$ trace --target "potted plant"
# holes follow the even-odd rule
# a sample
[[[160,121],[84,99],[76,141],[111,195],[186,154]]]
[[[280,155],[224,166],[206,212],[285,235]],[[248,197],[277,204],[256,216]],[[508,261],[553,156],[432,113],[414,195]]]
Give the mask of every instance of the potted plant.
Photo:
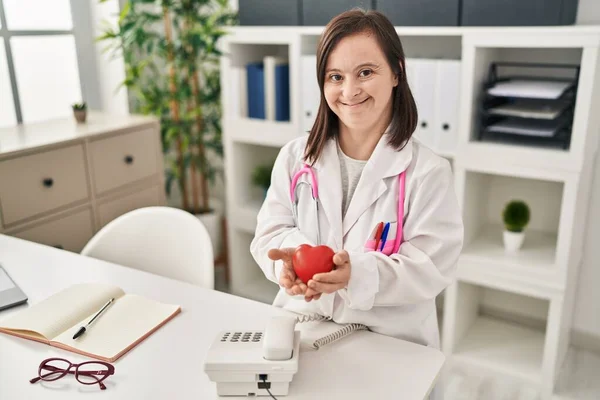
[[[237,24],[237,13],[229,9],[228,0],[130,0],[124,4],[119,16],[117,28],[107,25],[98,40],[109,43],[108,49],[123,57],[126,70],[123,85],[127,87],[131,97],[131,111],[158,116],[161,122],[161,133],[166,169],[166,194],[171,197],[173,184],[177,184],[181,198],[181,208],[197,216],[203,221],[211,235],[215,255],[219,253],[221,234],[221,218],[210,203],[210,186],[220,172],[216,164],[223,155],[223,147],[221,137],[221,116],[219,62],[221,53],[218,47],[218,40],[226,34],[225,27]]]
[[[252,177],[252,183],[257,186],[263,190],[263,194],[266,198],[267,191],[271,183],[271,176],[273,167],[273,163],[268,165],[259,165],[253,170]]]
[[[530,210],[528,206],[524,201],[518,200],[512,200],[506,204],[502,214],[505,229],[503,233],[504,246],[507,253],[516,253],[521,247],[524,240],[524,231],[530,220]]]
[[[87,104],[84,102],[80,103],[78,103],[72,104],[73,113],[75,118],[78,123],[85,123],[87,116]]]

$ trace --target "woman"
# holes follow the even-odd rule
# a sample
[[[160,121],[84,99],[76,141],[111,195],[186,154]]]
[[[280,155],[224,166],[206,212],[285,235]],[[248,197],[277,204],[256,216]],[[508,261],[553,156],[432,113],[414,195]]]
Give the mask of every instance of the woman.
[[[340,323],[358,323],[366,325],[371,331],[439,348],[439,333],[434,299],[454,280],[457,261],[463,242],[463,225],[453,186],[453,176],[448,162],[411,137],[417,124],[417,110],[407,81],[403,49],[393,26],[380,12],[352,10],[335,17],[326,27],[318,46],[317,61],[318,82],[321,90],[321,101],[316,121],[308,136],[294,140],[282,147],[274,166],[271,186],[258,216],[256,233],[251,245],[251,253],[267,278],[281,286],[273,305],[306,314],[320,314]],[[333,248],[335,268],[332,272],[317,274],[305,285],[295,275],[290,258],[294,249],[301,244],[322,244]],[[318,227],[311,189],[306,185],[297,186],[298,216],[294,216],[291,186],[294,176],[306,163],[314,172],[318,188]],[[310,174],[304,174],[297,182],[311,182]]]

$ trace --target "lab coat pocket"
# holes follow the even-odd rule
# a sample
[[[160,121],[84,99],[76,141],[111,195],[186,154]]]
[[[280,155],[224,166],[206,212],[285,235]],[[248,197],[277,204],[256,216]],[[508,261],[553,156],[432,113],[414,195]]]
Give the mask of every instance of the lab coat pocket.
[[[366,243],[364,249],[365,252],[373,251],[375,250],[376,240],[372,239],[368,239]]]
[[[391,241],[387,241],[384,246],[384,248],[380,251],[387,256],[391,255],[393,251],[395,243],[395,239],[391,239]]]
[[[397,234],[397,227],[398,225],[396,221],[390,222],[390,224],[385,242],[383,244],[383,248],[381,248],[381,242],[378,250],[387,256],[391,255],[394,251],[395,242]]]
[[[397,222],[391,222],[382,248],[381,247],[381,240],[377,244],[377,240],[371,237],[368,238],[364,246],[364,252],[377,251],[389,256],[394,250],[395,240],[397,233],[396,231],[397,227]]]

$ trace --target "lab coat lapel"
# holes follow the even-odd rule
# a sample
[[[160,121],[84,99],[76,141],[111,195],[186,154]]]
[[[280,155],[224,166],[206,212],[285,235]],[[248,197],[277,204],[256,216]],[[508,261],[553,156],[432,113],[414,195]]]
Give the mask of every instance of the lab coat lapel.
[[[364,212],[376,202],[380,197],[391,189],[395,183],[395,179],[384,179],[391,177],[396,177],[407,168],[412,158],[412,143],[410,140],[405,147],[399,152],[388,145],[388,134],[384,134],[378,143],[362,172],[359,182],[351,200],[344,218],[342,228],[342,237],[344,237]]]
[[[329,139],[326,143],[321,156],[314,166],[317,176],[318,183],[319,207],[321,207],[329,223],[330,234],[329,238],[321,236],[322,244],[326,244],[332,238],[337,249],[342,249],[342,221],[341,206],[342,202],[341,175],[339,163],[336,148],[336,143],[335,139]]]

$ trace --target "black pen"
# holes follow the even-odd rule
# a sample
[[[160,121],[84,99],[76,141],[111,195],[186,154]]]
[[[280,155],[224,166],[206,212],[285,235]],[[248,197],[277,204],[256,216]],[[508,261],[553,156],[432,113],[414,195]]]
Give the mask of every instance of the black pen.
[[[73,339],[75,339],[79,337],[85,333],[88,326],[106,309],[107,309],[110,304],[114,301],[114,298],[111,298],[96,314],[86,325],[81,327],[73,337]]]

